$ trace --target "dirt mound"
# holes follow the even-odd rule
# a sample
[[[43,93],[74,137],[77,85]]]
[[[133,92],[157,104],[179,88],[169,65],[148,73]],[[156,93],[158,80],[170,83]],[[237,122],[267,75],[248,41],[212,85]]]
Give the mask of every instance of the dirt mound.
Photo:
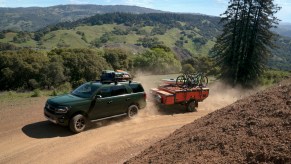
[[[158,142],[154,145],[145,150],[139,155],[126,162],[127,163],[291,163],[291,79],[266,90],[237,101],[233,104],[216,111],[177,130],[168,137]]]

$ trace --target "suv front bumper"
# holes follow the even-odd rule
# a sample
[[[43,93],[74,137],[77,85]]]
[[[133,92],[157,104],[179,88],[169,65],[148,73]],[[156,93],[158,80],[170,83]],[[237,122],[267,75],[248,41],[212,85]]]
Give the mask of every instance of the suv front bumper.
[[[44,109],[44,114],[45,118],[46,118],[50,121],[56,124],[58,124],[64,126],[68,126],[69,122],[69,119],[67,115],[65,114],[54,114],[49,111],[45,108]]]

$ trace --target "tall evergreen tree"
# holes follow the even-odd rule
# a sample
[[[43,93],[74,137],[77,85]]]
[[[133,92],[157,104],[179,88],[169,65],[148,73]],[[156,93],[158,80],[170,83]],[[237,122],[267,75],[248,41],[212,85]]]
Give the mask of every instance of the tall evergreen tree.
[[[265,69],[265,65],[267,60],[270,55],[270,49],[275,48],[273,41],[275,34],[269,30],[277,25],[279,20],[273,15],[280,10],[280,7],[274,4],[272,0],[230,0],[227,10],[222,14],[221,23],[224,23],[223,33],[217,38],[217,41],[213,49],[214,54],[217,64],[221,66],[222,78],[229,80],[234,85],[238,84],[249,85],[256,81]]]

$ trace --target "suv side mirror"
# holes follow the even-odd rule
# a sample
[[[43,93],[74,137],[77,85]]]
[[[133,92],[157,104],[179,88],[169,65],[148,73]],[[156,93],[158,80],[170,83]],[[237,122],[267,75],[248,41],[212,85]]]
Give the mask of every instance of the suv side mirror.
[[[102,96],[100,95],[96,95],[95,98],[96,99],[102,98]]]

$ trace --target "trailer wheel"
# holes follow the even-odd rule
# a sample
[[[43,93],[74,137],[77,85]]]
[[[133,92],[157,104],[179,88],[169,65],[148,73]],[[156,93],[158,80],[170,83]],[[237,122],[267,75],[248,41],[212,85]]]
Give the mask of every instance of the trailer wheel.
[[[187,107],[186,107],[188,112],[192,112],[196,111],[196,102],[197,101],[193,100],[189,102],[188,101]]]

